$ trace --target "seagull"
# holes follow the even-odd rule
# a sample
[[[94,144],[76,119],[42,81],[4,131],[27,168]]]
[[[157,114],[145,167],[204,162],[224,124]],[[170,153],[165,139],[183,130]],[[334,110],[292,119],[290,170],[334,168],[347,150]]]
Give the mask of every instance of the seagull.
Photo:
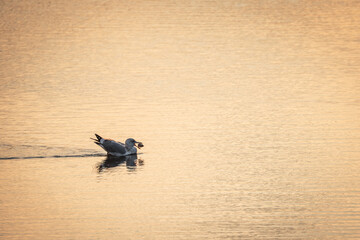
[[[133,154],[137,154],[137,148],[140,148],[139,149],[144,146],[141,142],[137,142],[132,138],[128,138],[125,142],[125,144],[120,142],[117,142],[111,139],[105,139],[100,136],[96,134],[95,133],[96,139],[92,138],[90,139],[94,140],[94,143],[98,145],[104,149],[107,153],[109,155],[118,157],[123,156],[131,155]]]

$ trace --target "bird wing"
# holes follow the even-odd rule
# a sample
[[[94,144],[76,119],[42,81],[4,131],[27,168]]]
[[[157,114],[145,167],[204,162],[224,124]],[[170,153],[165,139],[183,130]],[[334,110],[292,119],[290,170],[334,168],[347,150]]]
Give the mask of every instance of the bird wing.
[[[103,147],[107,152],[112,153],[116,153],[125,154],[126,152],[126,150],[124,146],[119,143],[112,140],[105,139],[102,144]]]

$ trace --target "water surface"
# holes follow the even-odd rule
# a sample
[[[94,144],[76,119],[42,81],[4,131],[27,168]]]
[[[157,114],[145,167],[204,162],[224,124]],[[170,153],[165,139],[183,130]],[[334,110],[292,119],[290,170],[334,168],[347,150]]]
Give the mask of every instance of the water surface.
[[[360,239],[360,143],[359,20],[360,4],[356,1],[259,0],[255,1],[110,1],[105,2],[87,1],[4,1],[0,3],[1,32],[0,43],[0,169],[0,238],[10,239]],[[103,136],[123,141],[130,136],[146,145],[135,158],[110,159],[89,139],[95,132]]]

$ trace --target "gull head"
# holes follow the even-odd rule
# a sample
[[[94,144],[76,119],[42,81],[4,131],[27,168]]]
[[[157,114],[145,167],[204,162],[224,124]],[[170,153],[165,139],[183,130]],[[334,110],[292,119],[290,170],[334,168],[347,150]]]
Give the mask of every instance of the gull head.
[[[141,142],[137,142],[136,140],[132,138],[128,138],[125,142],[125,147],[128,149],[132,149],[130,148],[136,147],[140,149],[140,148],[144,146]],[[139,145],[136,145],[137,144]]]

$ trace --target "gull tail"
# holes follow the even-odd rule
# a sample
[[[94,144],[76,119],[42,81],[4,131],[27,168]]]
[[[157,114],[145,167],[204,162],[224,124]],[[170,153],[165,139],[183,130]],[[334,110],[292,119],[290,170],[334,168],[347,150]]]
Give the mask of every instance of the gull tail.
[[[96,137],[99,142],[102,140],[100,139],[104,139],[102,137],[97,134],[95,134]]]
[[[89,138],[95,141],[94,142],[94,143],[102,147],[102,141],[100,141],[104,139],[103,138],[97,134],[95,134],[95,135],[97,139],[93,138]]]

